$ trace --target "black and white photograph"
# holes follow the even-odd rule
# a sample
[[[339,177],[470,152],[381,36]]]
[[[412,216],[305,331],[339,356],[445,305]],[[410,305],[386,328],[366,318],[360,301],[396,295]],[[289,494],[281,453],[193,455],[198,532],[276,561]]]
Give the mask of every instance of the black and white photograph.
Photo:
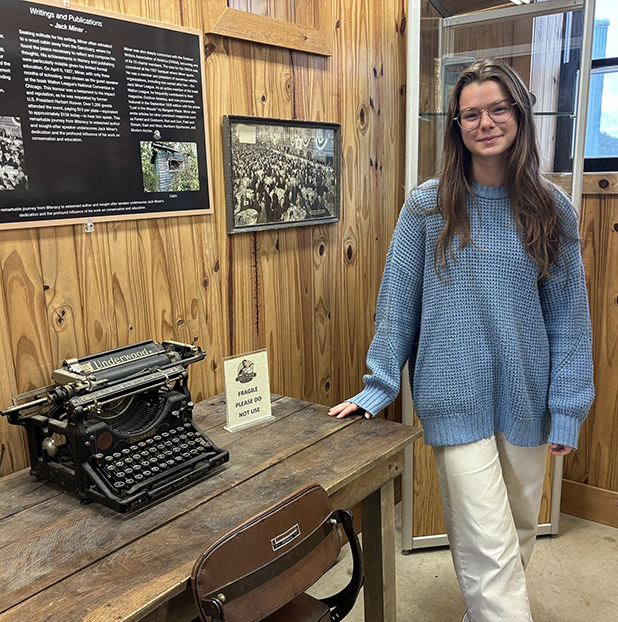
[[[28,179],[25,168],[25,163],[24,148],[20,118],[9,116],[0,116],[0,191],[7,190],[28,189]]]
[[[336,222],[340,217],[340,124],[226,116],[224,120],[226,193],[228,233],[264,229]]]

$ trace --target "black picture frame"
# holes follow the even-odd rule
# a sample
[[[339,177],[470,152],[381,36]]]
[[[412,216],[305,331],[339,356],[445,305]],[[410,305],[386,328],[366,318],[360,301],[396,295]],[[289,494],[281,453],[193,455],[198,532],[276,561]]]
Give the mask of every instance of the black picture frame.
[[[223,120],[224,162],[227,233],[237,233],[339,222],[340,218],[341,190],[341,126],[337,123],[330,123],[230,115],[224,115]]]

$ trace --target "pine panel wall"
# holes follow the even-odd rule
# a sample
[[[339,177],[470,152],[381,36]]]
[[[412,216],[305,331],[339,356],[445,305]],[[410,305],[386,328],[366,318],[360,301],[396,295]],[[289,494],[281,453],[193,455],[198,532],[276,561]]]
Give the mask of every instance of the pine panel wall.
[[[584,191],[580,229],[583,243],[583,257],[588,289],[593,333],[593,354],[596,397],[589,415],[582,428],[578,450],[565,459],[562,502],[561,508],[564,512],[618,527],[618,272],[615,268],[618,264],[618,173],[591,174],[584,175]]]
[[[205,58],[214,215],[100,223],[88,234],[81,225],[0,231],[0,408],[9,407],[13,394],[49,384],[51,372],[66,358],[84,355],[146,339],[197,341],[208,352],[205,362],[190,367],[192,393],[196,401],[223,391],[222,357],[268,347],[272,392],[332,405],[361,390],[366,353],[373,335],[375,303],[388,245],[404,196],[405,76],[406,0],[300,0],[283,2],[238,0],[229,5],[285,19],[278,11],[286,10],[300,23],[312,20],[311,2],[320,2],[331,14],[334,50],[330,58],[215,36],[206,36]],[[250,115],[342,123],[342,189],[341,222],[330,225],[230,235],[226,234],[221,123],[223,114]],[[142,18],[202,29],[205,0],[72,0],[79,4]],[[25,442],[19,430],[0,419],[1,475],[27,467]],[[391,407],[386,416],[394,418],[396,407]]]

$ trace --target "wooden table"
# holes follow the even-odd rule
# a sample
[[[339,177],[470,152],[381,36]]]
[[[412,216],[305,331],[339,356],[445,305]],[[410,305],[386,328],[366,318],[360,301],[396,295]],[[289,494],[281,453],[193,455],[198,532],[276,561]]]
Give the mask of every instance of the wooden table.
[[[403,470],[403,448],[421,436],[418,429],[378,419],[350,418],[339,420],[329,418],[325,406],[274,395],[272,411],[276,419],[233,434],[224,431],[225,401],[219,396],[195,405],[195,420],[214,442],[230,452],[230,463],[217,474],[160,503],[134,515],[120,515],[98,504],[81,505],[76,496],[49,482],[38,481],[25,470],[0,479],[0,622],[131,622],[139,620],[184,622],[197,616],[187,582],[196,557],[225,532],[307,483],[318,482],[326,489],[335,508],[349,508],[362,500],[363,547],[366,567],[365,620],[390,622],[396,620],[394,507],[393,478]]]

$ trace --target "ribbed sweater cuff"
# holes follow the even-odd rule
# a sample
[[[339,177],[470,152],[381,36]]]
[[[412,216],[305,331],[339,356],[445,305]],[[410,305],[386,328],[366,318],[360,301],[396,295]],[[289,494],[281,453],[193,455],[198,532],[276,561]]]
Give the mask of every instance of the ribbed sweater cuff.
[[[551,430],[549,435],[548,442],[560,444],[576,449],[583,420],[576,417],[552,413],[552,417]]]
[[[384,408],[393,401],[394,397],[391,397],[382,390],[376,387],[366,387],[364,390],[348,400],[362,408],[374,417]]]

